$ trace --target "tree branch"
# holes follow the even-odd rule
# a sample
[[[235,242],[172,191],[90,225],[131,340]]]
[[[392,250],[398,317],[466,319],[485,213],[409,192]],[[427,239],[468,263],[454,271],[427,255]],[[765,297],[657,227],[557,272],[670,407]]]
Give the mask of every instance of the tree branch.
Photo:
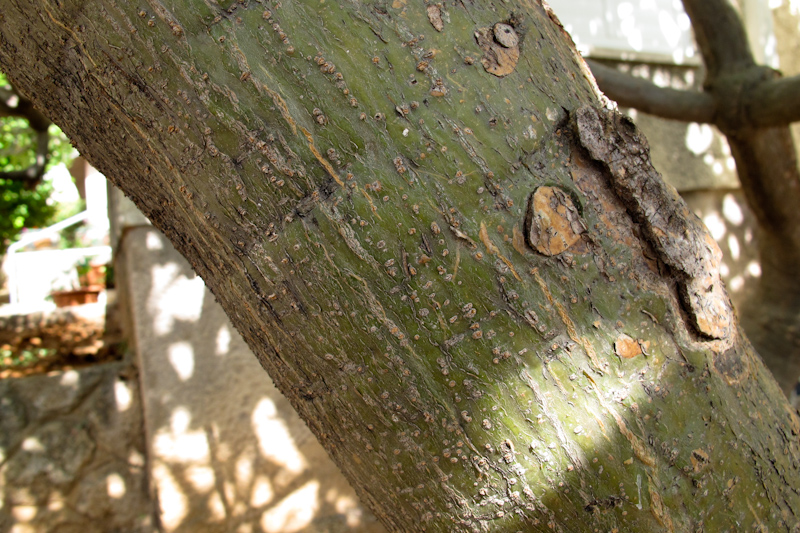
[[[733,71],[743,70],[756,64],[752,54],[744,27],[738,14],[729,0],[683,0],[683,6],[691,21],[697,43],[704,61],[707,72],[707,83],[712,81],[723,72],[729,73]]]
[[[691,122],[708,123],[713,122],[715,107],[713,99],[710,95],[704,93],[687,91],[658,87],[649,81],[631,76],[592,60],[586,60],[597,81],[599,88],[610,98],[614,100],[621,106],[634,108],[643,112],[664,118]]]
[[[35,108],[31,101],[17,94],[18,99],[18,104],[13,107],[9,105],[6,98],[0,99],[0,117],[18,117],[27,119],[32,129],[38,132],[46,131],[51,123],[51,121]]]
[[[766,81],[754,87],[749,95],[745,108],[748,119],[756,126],[762,127],[783,126],[800,120],[800,80],[800,74],[792,77]]]

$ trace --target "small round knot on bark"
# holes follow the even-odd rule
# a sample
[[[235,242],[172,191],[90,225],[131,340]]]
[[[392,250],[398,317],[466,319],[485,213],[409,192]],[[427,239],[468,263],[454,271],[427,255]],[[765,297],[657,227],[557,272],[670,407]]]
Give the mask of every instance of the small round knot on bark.
[[[554,256],[562,253],[581,240],[581,234],[586,231],[586,227],[578,210],[568,193],[557,187],[544,186],[537,189],[530,197],[525,222],[525,235],[528,243],[533,249],[546,256]]]

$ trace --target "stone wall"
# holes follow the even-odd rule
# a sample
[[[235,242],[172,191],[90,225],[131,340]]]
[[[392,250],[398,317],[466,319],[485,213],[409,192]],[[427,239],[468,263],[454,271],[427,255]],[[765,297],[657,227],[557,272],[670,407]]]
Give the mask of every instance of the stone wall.
[[[117,263],[120,306],[128,340],[128,360],[35,376],[0,380],[0,533],[154,533],[158,532],[225,533],[290,533],[383,532],[382,526],[361,506],[349,485],[258,363],[203,284],[173,247],[152,227],[132,227],[121,233]],[[0,318],[0,339],[40,336],[49,328],[62,328],[84,318],[75,309]]]
[[[141,411],[136,375],[131,366],[123,362],[113,362],[80,369],[29,377],[0,379],[0,531],[14,533],[152,533],[152,507],[147,490]]]

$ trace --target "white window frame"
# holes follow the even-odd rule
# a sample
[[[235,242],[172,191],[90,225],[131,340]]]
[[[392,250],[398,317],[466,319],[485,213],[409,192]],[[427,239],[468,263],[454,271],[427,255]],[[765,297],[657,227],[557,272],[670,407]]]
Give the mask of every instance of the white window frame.
[[[690,23],[680,0],[547,0],[567,31],[571,33],[578,49],[584,56],[638,62],[699,66],[701,61],[692,36]],[[774,68],[778,68],[771,12],[767,0],[737,0],[756,61]]]

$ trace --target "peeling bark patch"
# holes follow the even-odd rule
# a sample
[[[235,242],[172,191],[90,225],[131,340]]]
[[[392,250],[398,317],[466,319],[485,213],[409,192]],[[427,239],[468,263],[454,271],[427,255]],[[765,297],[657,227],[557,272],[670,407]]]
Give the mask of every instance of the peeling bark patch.
[[[507,258],[501,254],[499,248],[489,239],[488,231],[484,222],[482,220],[479,234],[481,239],[481,240],[489,253],[498,257],[509,269],[517,280],[522,281],[512,262]]]
[[[344,183],[338,175],[329,161],[326,160],[318,150],[315,145],[313,137],[306,129],[301,127],[301,129],[307,140],[309,148],[314,156],[320,163],[326,171],[340,187],[344,187]]]
[[[695,315],[696,324],[699,330],[714,338],[723,338],[727,334],[730,324],[730,304],[726,293],[719,278],[719,263],[721,259],[721,252],[716,242],[703,226],[705,245],[700,247],[710,252],[711,259],[706,261],[710,266],[699,275],[691,278],[684,286],[684,297]]]
[[[399,339],[403,339],[406,335],[402,331],[400,326],[388,317],[384,308],[380,301],[370,289],[369,284],[362,278],[351,272],[348,272],[348,275],[360,283],[363,288],[362,294],[365,303],[376,319],[394,336]],[[413,354],[413,350],[406,345],[406,346]]]
[[[534,268],[531,272],[535,280],[540,287],[548,302],[555,307],[562,321],[566,326],[568,334],[573,341],[583,347],[593,366],[603,375],[605,365],[600,362],[594,349],[590,342],[583,337],[578,336],[575,326],[566,310],[561,304],[555,301],[549,289],[543,279],[538,272],[538,268]],[[531,326],[535,328],[535,324],[538,320],[538,317],[532,324],[530,319],[528,321]]]
[[[708,455],[704,450],[700,449],[696,449],[691,452],[690,460],[692,464],[693,471],[697,473],[704,469],[709,463],[709,459]]]
[[[656,460],[650,453],[645,443],[630,430],[622,417],[608,405],[604,405],[615,420],[619,429],[622,434],[628,440],[635,455],[644,465],[653,468],[656,464]],[[599,391],[596,390],[599,397]]]
[[[341,237],[343,238],[348,248],[360,259],[364,261],[377,270],[380,270],[380,265],[363,247],[356,236],[355,232],[339,213],[334,206],[329,206],[325,204],[319,204],[321,211],[326,217],[336,228]]]
[[[630,359],[642,354],[641,344],[626,334],[621,334],[616,340],[615,345],[614,343],[615,352],[620,358]]]
[[[552,426],[556,431],[557,438],[563,450],[567,455],[572,463],[576,467],[581,468],[585,466],[585,462],[582,455],[579,451],[574,449],[567,437],[561,420],[555,414],[548,400],[549,394],[544,394],[538,384],[526,370],[521,370],[519,376],[528,386],[532,391],[535,400],[549,421]]]
[[[481,62],[487,72],[498,77],[503,77],[514,71],[518,62],[520,54],[519,45],[519,38],[513,27],[507,24],[499,23],[492,28],[484,27],[476,31],[474,35],[479,46],[484,53]]]
[[[428,18],[432,26],[439,32],[443,31],[444,23],[442,17],[441,7],[438,5],[429,5],[426,9]]]
[[[550,256],[561,254],[581,239],[581,234],[587,230],[577,209],[568,194],[556,187],[540,187],[530,196],[526,218],[526,228],[525,232],[530,246],[543,255]]]
[[[691,212],[675,190],[665,183],[650,161],[648,143],[629,119],[615,112],[590,106],[585,106],[572,113],[572,120],[579,142],[593,159],[604,166],[614,192],[626,206],[630,214],[642,227],[646,237],[664,263],[678,275],[682,303],[691,317],[693,326],[701,335],[713,339],[724,339],[730,334],[733,321],[733,310],[719,276],[721,251],[700,220]]]
[[[259,92],[262,90],[268,94],[272,99],[274,103],[279,110],[282,117],[292,130],[293,134],[297,135],[297,126],[289,111],[288,106],[280,94],[272,90],[262,83],[256,82],[255,85]]]

